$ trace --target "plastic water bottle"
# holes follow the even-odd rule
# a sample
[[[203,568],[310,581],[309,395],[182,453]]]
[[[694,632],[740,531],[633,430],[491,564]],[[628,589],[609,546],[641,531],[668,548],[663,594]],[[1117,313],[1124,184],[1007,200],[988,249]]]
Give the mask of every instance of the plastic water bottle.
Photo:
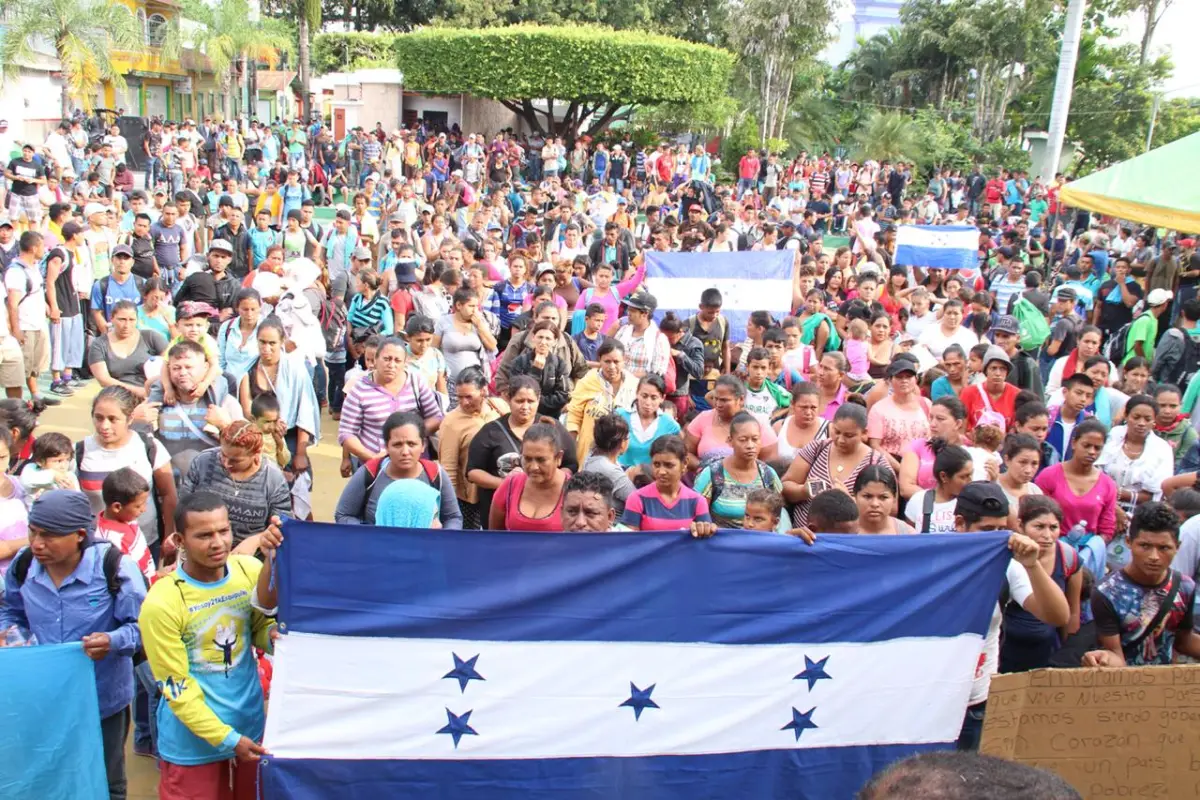
[[[1077,547],[1087,535],[1087,528],[1085,520],[1079,520],[1067,533],[1065,537],[1070,544]]]

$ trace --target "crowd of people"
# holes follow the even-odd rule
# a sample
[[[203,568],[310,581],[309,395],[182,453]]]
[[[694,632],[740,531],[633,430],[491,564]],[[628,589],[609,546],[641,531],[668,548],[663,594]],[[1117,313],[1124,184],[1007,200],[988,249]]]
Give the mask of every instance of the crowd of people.
[[[158,756],[163,798],[251,797],[262,732],[276,589],[270,567],[283,517],[312,518],[314,475],[308,452],[335,428],[343,484],[332,522],[357,525],[550,532],[754,530],[818,541],[823,534],[898,535],[1008,530],[1013,560],[985,642],[958,746],[977,748],[992,674],[1050,666],[1171,664],[1178,656],[1200,657],[1192,613],[1200,555],[1200,380],[1200,259],[1192,238],[1122,225],[1059,205],[1062,175],[1047,184],[1016,171],[916,174],[909,164],[747,152],[736,165],[722,165],[702,147],[474,134],[442,129],[352,131],[338,142],[325,125],[155,122],[145,143],[145,190],[125,182],[129,146],[117,131],[90,143],[69,125],[11,158],[0,245],[6,300],[0,308],[0,455],[9,469],[0,477],[0,625],[7,643],[81,641],[95,664],[111,797],[125,797],[124,746],[132,717],[135,753]],[[700,292],[691,315],[660,314],[646,253],[769,250],[793,253],[791,314],[756,311],[736,330],[715,287]],[[956,272],[896,264],[896,230],[910,224],[977,226],[978,265]],[[89,393],[91,434],[77,442],[39,422],[39,413],[82,389]],[[317,222],[317,207],[333,203],[332,223]]]

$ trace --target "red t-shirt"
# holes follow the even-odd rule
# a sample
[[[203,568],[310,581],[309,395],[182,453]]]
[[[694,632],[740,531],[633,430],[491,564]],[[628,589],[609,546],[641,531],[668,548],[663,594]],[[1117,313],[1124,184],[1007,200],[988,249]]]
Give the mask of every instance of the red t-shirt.
[[[756,157],[743,156],[740,160],[739,165],[739,178],[751,180],[749,179],[757,180],[760,169],[760,160]]]
[[[529,477],[524,471],[516,471],[505,477],[495,491],[492,501],[493,507],[498,508],[503,516],[505,530],[531,532],[563,532],[561,516],[562,504],[561,495],[551,515],[540,518],[529,517],[520,512],[520,499]],[[570,470],[561,469],[565,477],[570,477]]]
[[[673,155],[666,153],[657,158],[656,167],[658,175],[661,182],[669,182],[673,176],[675,165],[675,159]]]
[[[1004,417],[1006,427],[1005,432],[1012,431],[1014,424],[1015,401],[1020,390],[1016,386],[1006,383],[1002,395],[998,400],[989,396],[985,399],[983,392],[983,384],[972,385],[962,391],[960,398],[966,409],[967,415],[968,431],[979,425],[981,416],[990,409]]]
[[[406,319],[412,312],[415,306],[410,291],[404,290],[397,290],[392,295],[390,299],[390,305],[393,311],[402,314]]]
[[[1004,182],[998,179],[991,179],[985,186],[985,198],[988,203],[997,203],[1001,201],[1002,196],[1005,186]]]

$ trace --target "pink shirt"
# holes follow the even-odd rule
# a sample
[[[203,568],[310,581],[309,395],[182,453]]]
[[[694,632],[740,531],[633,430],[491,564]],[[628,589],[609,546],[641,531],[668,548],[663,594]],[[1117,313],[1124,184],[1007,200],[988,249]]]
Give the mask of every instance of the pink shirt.
[[[604,307],[606,315],[602,331],[607,332],[612,325],[619,320],[620,298],[627,296],[644,280],[646,267],[644,261],[642,265],[630,276],[605,292],[592,288],[587,289],[581,292],[574,310],[578,311],[585,310],[589,304],[596,303]]]
[[[728,441],[727,434],[714,435],[715,410],[707,410],[699,414],[687,427],[687,432],[699,438],[697,455],[702,460],[717,456],[724,457],[732,454],[732,449]],[[766,449],[777,443],[777,436],[768,419],[756,415],[761,427],[761,448]]]
[[[520,511],[520,499],[528,479],[527,473],[520,471],[515,471],[506,476],[494,493],[492,505],[500,509],[504,520],[504,530],[531,532],[563,532],[561,517],[562,496],[549,516],[538,518],[528,517]],[[568,478],[570,474],[568,470],[561,470]]]
[[[889,395],[872,407],[868,413],[867,439],[880,439],[880,450],[893,455],[901,454],[905,443],[915,439],[929,438],[930,432],[928,416],[931,405],[928,399],[921,397],[916,408],[902,408],[897,405],[893,397]]]
[[[1111,539],[1115,530],[1115,512],[1117,501],[1117,487],[1112,478],[1101,471],[1099,479],[1089,492],[1082,496],[1075,493],[1066,480],[1062,464],[1056,464],[1042,471],[1035,479],[1035,483],[1045,494],[1058,502],[1063,512],[1062,530],[1064,535],[1080,520],[1085,521],[1087,532],[1100,535],[1107,541]]]

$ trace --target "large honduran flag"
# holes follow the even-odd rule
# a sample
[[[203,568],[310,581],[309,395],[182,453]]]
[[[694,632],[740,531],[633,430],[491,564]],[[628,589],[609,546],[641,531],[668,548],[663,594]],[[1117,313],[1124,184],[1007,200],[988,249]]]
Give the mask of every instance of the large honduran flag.
[[[670,533],[547,534],[420,531],[289,523],[279,557],[283,637],[277,647],[261,778],[265,798],[471,798],[475,800],[771,798],[849,799],[875,772],[910,753],[951,747],[958,736],[982,644],[1009,558],[1003,533],[914,537],[822,536],[812,548],[791,537],[724,530],[708,541]]]
[[[702,252],[676,253],[646,252],[646,286],[658,302],[658,320],[665,311],[673,311],[683,319],[696,313],[702,292],[709,288],[719,288],[723,297],[722,313],[728,321],[730,341],[739,342],[745,338],[746,324],[752,311],[766,310],[778,318],[791,313],[794,251],[789,250],[772,250],[757,252],[706,253]]]
[[[927,268],[973,270],[979,266],[978,242],[980,229],[970,226],[901,225],[897,230],[894,264],[901,266],[913,266]]]

